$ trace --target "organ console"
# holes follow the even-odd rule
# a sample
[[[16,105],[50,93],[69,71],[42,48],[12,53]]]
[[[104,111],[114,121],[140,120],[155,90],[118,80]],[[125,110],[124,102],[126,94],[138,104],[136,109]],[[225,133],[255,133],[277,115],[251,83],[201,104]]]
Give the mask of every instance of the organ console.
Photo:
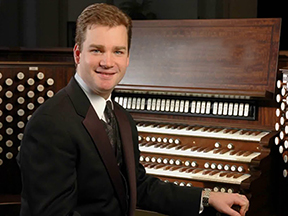
[[[280,118],[285,117],[286,105],[286,93],[280,94],[287,82],[277,69],[281,19],[224,19],[222,20],[180,20],[133,21],[133,33],[129,67],[124,78],[115,89],[112,98],[131,113],[136,122],[139,133],[139,147],[141,151],[140,161],[148,173],[158,177],[165,182],[172,182],[181,187],[197,186],[220,192],[238,192],[246,195],[250,201],[248,216],[284,215],[285,198],[287,179],[287,143],[285,129],[286,123],[285,119],[280,124]],[[66,84],[74,73],[72,50],[4,50],[0,51],[0,174],[0,212],[7,212],[11,215],[17,215],[14,205],[20,205],[21,180],[15,157],[19,151],[25,125],[35,110]],[[222,215],[211,209],[205,208],[202,215]],[[138,209],[135,215],[156,215],[156,213],[148,212]],[[285,133],[280,137],[281,130]]]
[[[275,138],[281,144],[286,137],[285,133],[278,135],[286,123],[285,115],[286,105],[286,87],[282,91],[276,88],[276,81],[281,76],[277,69],[280,25],[280,19],[239,19],[230,20],[135,21],[134,24],[130,62],[126,75],[114,91],[113,99],[129,111],[135,120],[139,134],[139,147],[141,151],[140,161],[145,168],[147,173],[159,177],[162,181],[172,182],[181,187],[187,187],[196,186],[219,192],[235,192],[244,194],[250,199],[250,209],[247,213],[248,216],[263,215],[281,215],[283,208],[279,204],[285,195],[280,195],[278,190],[285,185],[273,185],[279,181],[274,179],[277,174],[272,166],[279,166],[275,158],[279,157],[275,152]],[[202,215],[221,215],[210,208],[205,208]],[[283,152],[283,159],[288,161],[284,145],[279,151]],[[280,108],[276,101],[285,103]],[[140,210],[138,214],[151,215]],[[277,85],[282,85],[286,81],[278,81]],[[287,168],[282,174],[287,176]],[[275,123],[281,119],[276,127]]]
[[[33,113],[42,103],[67,84],[69,80],[75,71],[75,67],[73,61],[72,49],[54,50],[37,49],[33,50],[27,50],[23,48],[18,50],[13,49],[9,50],[0,48],[0,141],[0,215],[14,216],[19,215],[21,184],[20,172],[15,158],[20,149],[20,143],[22,138],[25,125]]]

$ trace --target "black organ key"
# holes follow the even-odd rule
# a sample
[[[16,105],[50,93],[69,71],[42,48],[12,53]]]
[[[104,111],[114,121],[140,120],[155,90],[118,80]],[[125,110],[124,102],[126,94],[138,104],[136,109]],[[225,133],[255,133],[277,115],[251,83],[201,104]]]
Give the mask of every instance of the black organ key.
[[[200,147],[195,151],[199,152],[203,152],[206,148],[207,147]]]
[[[211,176],[219,173],[221,171],[217,170],[213,170],[215,171],[211,171],[209,174],[210,176],[211,174]]]
[[[218,152],[221,154],[224,154],[228,152],[229,151],[231,150],[227,149],[222,149]]]

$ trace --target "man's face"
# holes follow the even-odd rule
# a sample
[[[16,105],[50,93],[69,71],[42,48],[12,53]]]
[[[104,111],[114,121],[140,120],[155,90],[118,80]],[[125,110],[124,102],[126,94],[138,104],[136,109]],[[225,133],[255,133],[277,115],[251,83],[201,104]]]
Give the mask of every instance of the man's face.
[[[74,46],[74,59],[77,66],[77,72],[92,91],[106,99],[108,98],[114,88],[121,80],[125,74],[127,66],[129,65],[128,38],[126,27],[122,25],[114,27],[110,27],[97,25],[92,25],[91,28],[87,28],[86,33],[86,38],[82,45],[82,52],[77,44]]]

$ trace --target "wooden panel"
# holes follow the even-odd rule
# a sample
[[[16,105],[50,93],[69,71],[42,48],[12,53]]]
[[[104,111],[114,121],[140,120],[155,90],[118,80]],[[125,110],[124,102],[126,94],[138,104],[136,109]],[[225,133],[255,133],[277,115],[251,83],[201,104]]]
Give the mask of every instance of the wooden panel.
[[[172,91],[183,92],[240,95],[248,95],[258,97],[272,97],[275,88],[274,84],[278,58],[278,52],[280,32],[280,19],[231,19],[227,20],[178,20],[136,21],[133,22],[134,27],[133,32],[130,63],[126,75],[116,89],[130,89],[164,91]]]

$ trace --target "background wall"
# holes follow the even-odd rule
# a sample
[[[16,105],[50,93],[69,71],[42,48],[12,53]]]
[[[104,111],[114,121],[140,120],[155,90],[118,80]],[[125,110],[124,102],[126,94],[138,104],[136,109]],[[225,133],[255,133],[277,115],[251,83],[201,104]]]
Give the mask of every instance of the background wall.
[[[84,8],[90,4],[98,2],[105,2],[114,4],[119,7],[125,2],[130,0],[40,0],[0,0],[0,47],[10,47],[45,48],[72,46],[71,36],[71,23],[75,22],[78,16]],[[282,33],[282,38],[287,33],[283,29],[288,29],[284,25],[288,16],[287,13],[281,12],[281,8],[284,8],[283,1],[279,0],[268,1],[262,0],[170,0],[150,0],[149,8],[142,12],[146,15],[149,13],[154,15],[153,18],[162,19],[200,19],[243,18],[268,17],[283,17]],[[144,0],[133,0],[141,4]],[[285,44],[283,43],[282,49],[287,49]],[[273,6],[270,5],[273,1]]]

